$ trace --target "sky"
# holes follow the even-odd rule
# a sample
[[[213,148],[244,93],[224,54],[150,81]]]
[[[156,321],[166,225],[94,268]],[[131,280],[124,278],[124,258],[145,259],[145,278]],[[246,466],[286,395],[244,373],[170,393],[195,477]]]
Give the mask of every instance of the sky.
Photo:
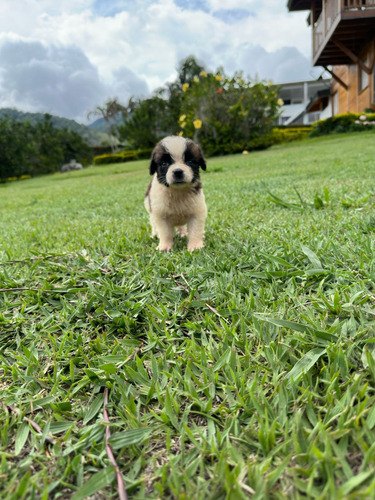
[[[321,68],[313,68],[311,62],[311,32],[306,22],[308,12],[288,12],[286,0],[37,0],[0,0],[0,108],[10,107],[25,111],[45,112],[75,119],[82,123],[87,122],[87,113],[110,98],[116,97],[125,105],[131,96],[146,97],[166,83],[176,80],[178,63],[191,54],[211,72],[221,66],[228,75],[241,70],[245,76],[281,83],[317,79],[322,72]]]

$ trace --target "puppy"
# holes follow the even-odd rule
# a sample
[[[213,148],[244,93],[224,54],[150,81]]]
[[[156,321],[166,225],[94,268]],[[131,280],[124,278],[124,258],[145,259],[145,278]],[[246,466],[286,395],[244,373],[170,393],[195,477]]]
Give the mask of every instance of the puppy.
[[[178,136],[168,136],[159,142],[153,150],[149,170],[153,177],[145,194],[145,208],[149,212],[152,229],[152,237],[157,236],[159,240],[158,250],[163,251],[170,251],[173,245],[174,228],[175,226],[180,236],[188,236],[188,251],[203,248],[204,227],[207,214],[207,210],[198,168],[206,169],[206,164],[200,147],[191,140]]]

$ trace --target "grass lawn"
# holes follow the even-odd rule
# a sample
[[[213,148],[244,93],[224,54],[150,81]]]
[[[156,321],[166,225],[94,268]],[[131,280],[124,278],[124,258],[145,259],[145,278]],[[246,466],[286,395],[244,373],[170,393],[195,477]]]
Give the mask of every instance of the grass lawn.
[[[0,499],[96,499],[125,498],[140,499],[357,499],[375,499],[375,239],[375,134],[366,132],[297,142],[255,153],[210,159],[202,178],[209,211],[204,250],[188,253],[185,241],[177,241],[171,253],[157,253],[142,198],[149,181],[147,161],[95,168],[0,185]]]

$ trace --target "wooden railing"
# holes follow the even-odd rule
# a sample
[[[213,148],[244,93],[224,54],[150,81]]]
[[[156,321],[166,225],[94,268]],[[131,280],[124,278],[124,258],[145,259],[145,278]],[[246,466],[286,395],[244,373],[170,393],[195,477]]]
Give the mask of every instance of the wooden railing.
[[[375,0],[343,0],[343,9],[352,9],[352,8],[356,9],[360,9],[368,7],[375,7]]]
[[[319,51],[322,45],[323,45],[330,30],[342,13],[348,11],[355,11],[362,12],[368,9],[375,9],[375,0],[323,0],[322,5],[322,11],[319,17],[313,27],[313,53],[314,57]]]

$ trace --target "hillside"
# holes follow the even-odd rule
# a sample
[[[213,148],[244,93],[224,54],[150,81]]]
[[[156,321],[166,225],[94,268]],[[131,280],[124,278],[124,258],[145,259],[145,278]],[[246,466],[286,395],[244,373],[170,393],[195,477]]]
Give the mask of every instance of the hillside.
[[[103,128],[98,128],[81,124],[74,120],[53,115],[50,115],[54,127],[61,129],[66,128],[74,131],[83,137],[92,146],[97,146],[108,141],[108,136]],[[44,120],[46,114],[44,113],[25,112],[10,108],[0,108],[0,118],[8,116],[16,120],[23,121],[28,121],[32,124],[34,124]]]

